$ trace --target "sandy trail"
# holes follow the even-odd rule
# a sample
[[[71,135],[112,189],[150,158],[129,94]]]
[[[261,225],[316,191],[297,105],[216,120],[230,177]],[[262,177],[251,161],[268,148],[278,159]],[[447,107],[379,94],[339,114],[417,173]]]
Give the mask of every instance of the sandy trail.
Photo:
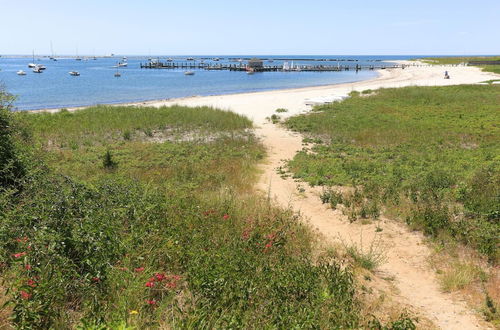
[[[177,104],[192,106],[207,105],[230,110],[247,116],[260,126],[257,131],[268,151],[268,159],[261,167],[263,173],[257,187],[272,197],[278,203],[301,213],[309,224],[318,231],[324,239],[331,243],[340,240],[346,243],[359,243],[362,235],[363,245],[368,246],[375,238],[375,225],[350,224],[340,211],[333,211],[322,204],[318,196],[318,191],[289,179],[282,179],[276,169],[302,149],[302,137],[270,123],[264,119],[274,113],[277,108],[285,108],[290,110],[283,115],[290,116],[310,110],[305,104],[305,99],[336,96],[346,96],[350,91],[416,85],[445,85],[475,83],[492,79],[498,79],[499,75],[481,72],[478,68],[468,67],[414,66],[403,69],[393,69],[381,70],[377,78],[367,81],[338,85],[242,94],[190,98],[139,103],[139,105],[159,106]],[[386,252],[386,260],[376,271],[384,278],[392,278],[398,292],[394,299],[411,308],[414,312],[428,319],[441,329],[483,329],[488,328],[473,311],[469,310],[463,301],[453,295],[441,292],[435,275],[428,265],[427,259],[431,251],[423,242],[422,234],[409,231],[405,225],[382,217],[380,227],[384,230],[376,236]],[[452,78],[448,80],[443,79],[445,69]],[[305,192],[299,194],[298,184],[305,188]]]

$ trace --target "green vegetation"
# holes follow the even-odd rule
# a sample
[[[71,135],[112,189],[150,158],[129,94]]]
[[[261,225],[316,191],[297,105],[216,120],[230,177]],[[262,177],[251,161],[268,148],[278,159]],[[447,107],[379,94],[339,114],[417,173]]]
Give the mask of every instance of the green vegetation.
[[[244,328],[345,328],[402,329],[401,324],[414,325],[410,318],[404,317],[385,327],[375,320],[362,316],[352,271],[333,257],[314,257],[314,236],[289,212],[273,207],[263,198],[253,196],[249,189],[255,178],[255,166],[265,152],[250,130],[251,122],[243,116],[210,108],[164,108],[96,107],[72,113],[65,111],[55,114],[13,114],[5,107],[0,109],[2,170],[0,192],[0,274],[9,302],[6,308],[14,326],[21,328]]]
[[[327,189],[321,198],[335,207],[341,202],[351,221],[365,217],[377,217],[381,208],[387,214],[398,217],[413,227],[441,240],[456,240],[474,248],[495,263],[499,262],[500,218],[500,121],[498,105],[500,101],[500,85],[479,86],[411,87],[396,89],[380,89],[374,96],[362,97],[355,95],[346,101],[320,107],[313,113],[289,118],[285,124],[290,128],[330,142],[315,145],[311,151],[303,150],[289,163],[289,167],[296,177],[301,178],[313,185],[335,186],[348,185],[354,188],[340,196]]]
[[[470,61],[496,61],[500,60],[500,56],[485,56],[481,57],[434,57],[422,58],[422,62],[430,64],[451,65],[456,65],[469,62]],[[487,72],[491,72],[495,73],[500,74],[500,65],[481,65],[482,70]]]

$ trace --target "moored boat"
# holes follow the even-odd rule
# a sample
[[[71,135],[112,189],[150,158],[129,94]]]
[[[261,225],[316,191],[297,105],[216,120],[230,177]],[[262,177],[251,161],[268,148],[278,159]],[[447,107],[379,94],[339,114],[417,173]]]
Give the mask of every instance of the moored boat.
[[[188,76],[194,75],[195,74],[194,71],[185,71],[184,74]]]
[[[17,75],[23,76],[26,75],[26,72],[22,70],[18,70],[20,71],[17,71]]]
[[[68,73],[72,76],[80,76],[80,73],[77,71],[71,71]]]

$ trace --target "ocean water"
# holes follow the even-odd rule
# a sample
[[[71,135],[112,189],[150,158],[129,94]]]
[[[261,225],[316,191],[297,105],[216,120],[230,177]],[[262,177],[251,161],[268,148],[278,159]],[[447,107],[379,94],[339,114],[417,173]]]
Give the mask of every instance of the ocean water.
[[[115,67],[122,57],[89,59],[88,61],[77,61],[73,58],[58,58],[58,61],[52,61],[47,58],[35,58],[35,63],[43,64],[48,68],[41,74],[34,73],[26,66],[33,61],[31,57],[1,56],[0,61],[0,83],[10,93],[17,97],[14,105],[17,110],[23,110],[80,106],[132,102],[183,97],[198,95],[202,96],[314,86],[352,82],[373,78],[377,72],[367,70],[334,72],[266,72],[249,75],[244,72],[195,70],[195,76],[184,76],[185,69],[140,69],[140,63],[146,63],[148,56],[128,57],[128,67],[120,68],[121,78],[114,77]],[[258,57],[274,59],[274,63],[264,62],[265,65],[283,65],[282,61],[277,58],[295,58],[294,65],[372,65],[389,64],[388,60],[407,59],[413,56],[294,56],[263,56]],[[221,59],[218,63],[229,63],[229,58],[243,58],[251,56],[229,56],[217,55]],[[299,58],[336,59],[349,60],[351,61],[304,61]],[[175,56],[173,61],[186,63],[186,56]],[[80,71],[80,77],[69,76],[68,71]],[[15,73],[19,70],[25,70],[27,76],[19,76]],[[170,56],[158,56],[162,62]],[[214,58],[215,56],[195,56],[196,59],[207,57]],[[209,59],[204,63],[211,63]]]

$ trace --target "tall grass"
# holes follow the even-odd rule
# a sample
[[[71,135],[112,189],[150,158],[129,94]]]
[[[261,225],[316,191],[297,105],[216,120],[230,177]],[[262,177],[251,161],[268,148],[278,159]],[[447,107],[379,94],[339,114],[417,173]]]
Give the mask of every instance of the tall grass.
[[[475,248],[496,264],[500,255],[498,247],[500,234],[500,226],[498,222],[500,188],[500,120],[498,113],[500,98],[500,86],[486,86],[412,87],[397,89],[382,89],[370,97],[354,97],[343,102],[317,108],[315,113],[293,117],[287,120],[286,125],[292,129],[319,137],[328,143],[316,145],[311,152],[300,152],[289,164],[293,173],[314,185],[351,185],[357,187],[356,193],[343,199],[350,205],[364,205],[368,200],[384,205],[387,211],[434,237],[449,236]],[[355,210],[359,218],[362,207]]]
[[[256,165],[263,153],[262,146],[245,129],[251,126],[246,118],[212,109],[165,108],[158,110],[155,119],[142,119],[133,112],[147,115],[154,109],[118,108],[89,109],[71,114],[10,116],[4,109],[0,112],[10,128],[20,118],[31,126],[41,149],[32,150],[15,134],[4,143],[14,151],[12,159],[21,163],[27,170],[0,187],[0,274],[7,288],[12,324],[19,328],[358,328],[368,325],[369,319],[362,316],[352,272],[339,259],[314,257],[315,236],[289,211],[275,208],[263,198],[251,195],[245,188],[253,182]],[[127,130],[153,128],[164,124],[186,131],[204,126],[213,131],[234,130],[236,134],[207,141],[144,141],[110,138],[105,134],[114,130],[119,137]],[[48,139],[57,139],[60,146],[47,149]],[[176,111],[175,120],[163,120]],[[70,147],[69,139],[76,139],[76,147]],[[4,173],[15,173],[14,168],[8,168]],[[93,143],[82,144],[87,138]],[[405,318],[401,322],[414,322]]]
[[[421,59],[425,63],[433,64],[450,65],[456,65],[464,63],[467,63],[471,61],[496,61],[500,60],[500,56],[492,56],[470,57],[464,57],[458,56],[456,57],[429,57]],[[487,64],[478,66],[484,71],[487,72],[491,72],[495,73],[500,74],[500,65],[488,65]]]

